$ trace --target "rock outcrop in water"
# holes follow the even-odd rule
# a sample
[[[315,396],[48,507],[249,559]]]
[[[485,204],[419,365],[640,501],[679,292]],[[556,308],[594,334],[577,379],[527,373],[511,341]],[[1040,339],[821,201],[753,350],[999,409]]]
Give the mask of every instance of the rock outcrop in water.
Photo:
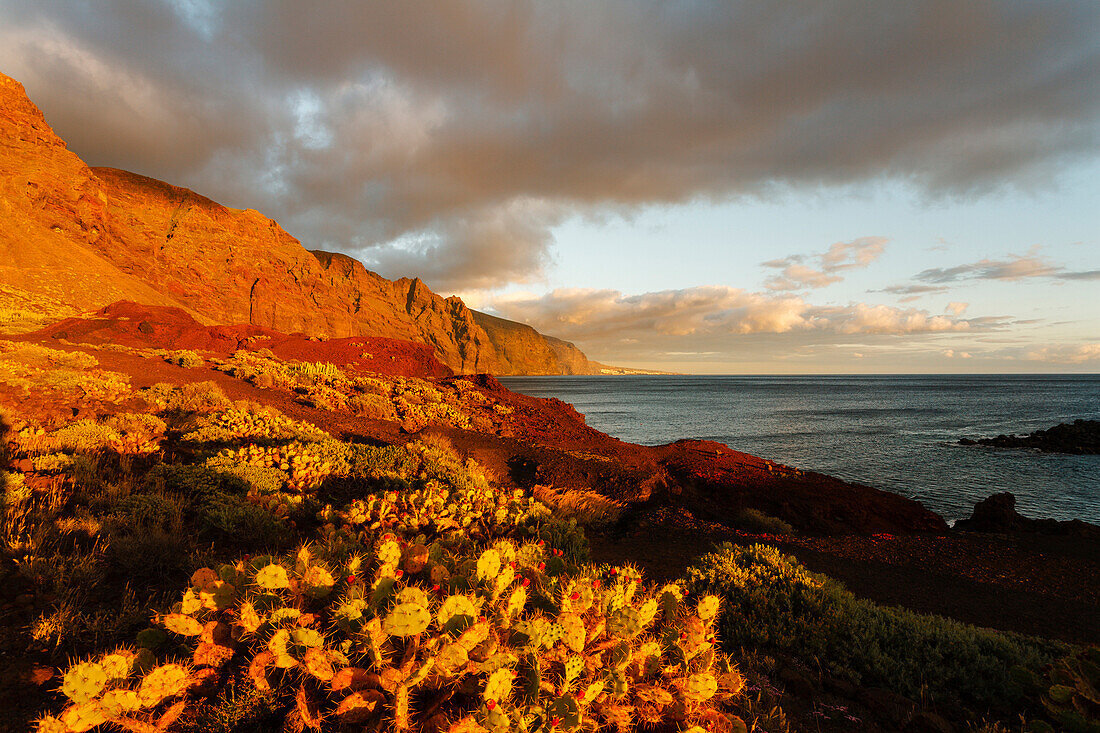
[[[1063,423],[1045,430],[1039,430],[1027,435],[999,435],[993,438],[960,439],[959,444],[968,446],[981,445],[1000,448],[1025,449],[1072,454],[1100,454],[1100,421],[1079,419],[1071,423]]]
[[[976,504],[970,518],[958,520],[954,526],[955,530],[990,533],[1033,533],[1069,535],[1087,538],[1093,541],[1100,540],[1100,527],[1079,520],[1061,521],[1050,519],[1031,519],[1020,514],[1015,510],[1016,498],[1010,491],[992,495]]]

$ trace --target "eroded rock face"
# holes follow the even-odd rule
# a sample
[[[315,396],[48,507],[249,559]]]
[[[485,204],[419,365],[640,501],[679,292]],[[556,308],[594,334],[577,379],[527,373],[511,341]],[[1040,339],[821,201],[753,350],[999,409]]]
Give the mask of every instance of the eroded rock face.
[[[283,332],[334,337],[370,336],[428,343],[440,361],[460,373],[537,374],[588,373],[588,361],[573,345],[549,339],[526,326],[486,316],[489,327],[458,298],[441,298],[417,279],[386,280],[345,255],[309,250],[272,220],[255,211],[231,209],[184,188],[113,168],[88,168],[57,136],[17,82],[0,74],[0,219],[0,314],[18,312],[23,331],[121,300],[181,308],[203,323],[255,325]],[[522,331],[521,340],[506,335]]]
[[[15,331],[31,330],[52,321],[119,300],[132,300],[157,305],[178,306],[182,305],[109,260],[96,250],[97,243],[109,237],[108,197],[96,175],[53,132],[38,109],[26,97],[22,85],[0,73],[0,269],[0,330]]]

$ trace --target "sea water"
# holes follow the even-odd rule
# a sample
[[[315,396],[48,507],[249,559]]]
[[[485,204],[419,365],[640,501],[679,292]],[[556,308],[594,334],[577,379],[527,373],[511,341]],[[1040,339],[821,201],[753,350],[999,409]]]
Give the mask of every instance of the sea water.
[[[635,376],[513,377],[500,380],[510,389],[537,397],[556,397],[574,405],[592,427],[629,442],[651,445],[687,438],[714,440],[739,450],[803,469],[816,471],[915,498],[950,521],[969,516],[975,503],[994,493],[1009,491],[1016,495],[1018,512],[1033,518],[1078,519],[1100,524],[1100,457],[959,446],[958,439],[1025,433],[1078,419],[1100,419],[1100,375],[943,375],[939,376]]]

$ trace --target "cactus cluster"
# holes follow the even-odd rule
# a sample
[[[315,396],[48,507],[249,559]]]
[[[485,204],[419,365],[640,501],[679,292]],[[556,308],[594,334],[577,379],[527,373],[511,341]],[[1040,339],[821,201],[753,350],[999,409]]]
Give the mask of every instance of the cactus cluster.
[[[367,544],[319,542],[282,557],[262,556],[196,572],[180,602],[159,619],[164,629],[196,644],[189,666],[166,664],[149,671],[136,687],[127,684],[116,661],[104,660],[70,670],[74,706],[100,701],[79,723],[86,729],[149,709],[191,685],[197,673],[216,675],[240,655],[247,682],[265,693],[285,696],[294,725],[317,727],[327,720],[388,730],[483,731],[575,731],[674,722],[680,727],[732,725],[717,703],[739,693],[744,681],[715,648],[713,624],[719,607],[716,597],[690,602],[678,586],[648,587],[634,568],[587,568],[573,575],[547,575],[544,545],[499,539],[474,549],[468,541],[425,540],[384,532]],[[44,718],[41,731],[66,718]],[[106,689],[119,693],[102,702]]]
[[[419,488],[402,491],[384,491],[355,500],[337,511],[329,505],[319,513],[319,519],[354,531],[386,529],[405,534],[425,533],[436,537],[456,533],[478,538],[507,534],[516,528],[525,526],[529,521],[548,518],[550,510],[521,490],[497,491],[487,486],[471,486],[459,489],[451,488],[437,481],[429,481]]]
[[[308,423],[297,421],[287,417],[273,408],[241,405],[221,412],[211,414],[198,419],[192,430],[184,434],[183,441],[193,443],[225,443],[245,440],[264,443],[292,440],[306,442],[314,442],[330,439],[328,434]]]
[[[143,649],[135,651],[123,648],[101,656],[97,659],[78,662],[70,666],[63,675],[60,690],[69,703],[57,716],[47,715],[38,721],[39,733],[82,733],[104,725],[130,731],[164,731],[185,707],[182,699],[164,709],[161,704],[185,694],[188,690],[201,684],[209,675],[191,667],[173,663],[156,665],[150,652]]]

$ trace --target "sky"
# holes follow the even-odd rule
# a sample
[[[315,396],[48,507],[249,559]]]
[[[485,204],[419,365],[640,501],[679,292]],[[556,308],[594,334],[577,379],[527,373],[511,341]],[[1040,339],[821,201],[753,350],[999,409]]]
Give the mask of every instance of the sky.
[[[0,0],[0,70],[22,82],[51,125],[88,164],[124,168],[193,189],[229,206],[262,210],[310,248],[346,252],[387,277],[418,276],[437,292],[574,342],[592,358],[617,365],[693,373],[1100,372],[1100,2],[731,2],[727,1],[359,2],[139,0]]]

